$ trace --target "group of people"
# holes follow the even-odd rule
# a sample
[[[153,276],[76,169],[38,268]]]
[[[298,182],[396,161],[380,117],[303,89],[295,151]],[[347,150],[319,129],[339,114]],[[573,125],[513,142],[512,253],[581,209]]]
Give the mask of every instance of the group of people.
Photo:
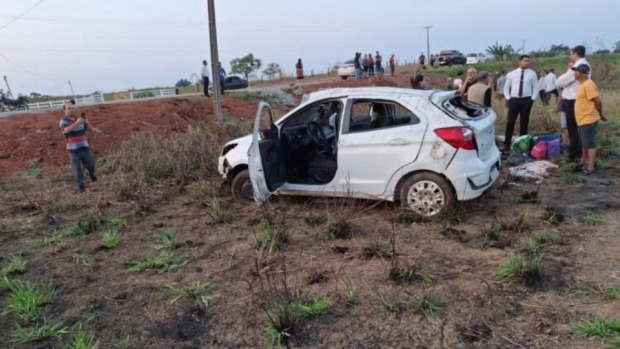
[[[210,70],[207,64],[207,60],[203,60],[201,70],[201,74],[204,92],[205,97],[209,97]],[[221,91],[222,94],[224,94],[224,81],[227,75],[225,69],[222,67],[221,62],[218,62],[219,72],[219,76]]]
[[[520,117],[520,135],[528,134],[529,119],[532,106],[537,97],[541,96],[544,104],[548,103],[548,99],[551,94],[559,94],[557,88],[562,89],[561,96],[558,100],[557,110],[561,112],[561,126],[567,130],[569,149],[568,162],[576,163],[583,176],[592,175],[595,171],[596,155],[597,151],[596,138],[598,130],[598,122],[607,120],[603,113],[601,100],[599,96],[597,85],[591,80],[591,68],[585,57],[586,51],[585,46],[579,45],[572,49],[567,72],[556,78],[552,70],[547,71],[540,84],[537,74],[530,67],[530,57],[526,55],[519,56],[519,67],[507,74],[503,88],[503,92],[508,108],[505,138],[504,154],[510,149],[512,137],[516,121]],[[545,90],[540,94],[541,89]]]
[[[434,68],[438,68],[440,65],[439,56],[441,55],[437,54],[431,54],[429,59],[429,63],[430,67]],[[422,53],[421,53],[418,59],[418,63],[424,68],[422,69],[426,69],[426,56]]]
[[[548,106],[552,95],[556,96],[556,112],[561,112],[561,125],[564,143],[569,149],[568,162],[576,163],[583,175],[589,175],[595,172],[596,154],[596,138],[599,120],[606,121],[596,84],[591,80],[591,68],[585,57],[586,51],[584,46],[580,45],[573,48],[567,72],[557,77],[553,69],[542,69],[539,76],[530,67],[530,58],[527,54],[519,56],[519,67],[506,75],[506,71],[497,72],[492,79],[489,72],[479,72],[474,68],[468,69],[464,80],[463,72],[459,71],[454,79],[448,78],[448,89],[458,90],[459,94],[471,101],[488,107],[492,105],[493,89],[498,99],[505,99],[508,110],[505,134],[503,156],[507,156],[510,150],[516,122],[519,118],[519,136],[527,135],[532,105],[539,96],[544,106]],[[422,85],[419,81],[424,80],[420,74],[411,80],[414,89]]]
[[[383,76],[384,72],[383,58],[378,50],[374,56],[371,53],[365,54],[358,52],[355,53],[354,61],[355,73],[356,80],[360,80],[373,77],[377,75]],[[395,57],[393,53],[388,60],[388,64],[390,71],[391,76],[394,76],[395,70]]]

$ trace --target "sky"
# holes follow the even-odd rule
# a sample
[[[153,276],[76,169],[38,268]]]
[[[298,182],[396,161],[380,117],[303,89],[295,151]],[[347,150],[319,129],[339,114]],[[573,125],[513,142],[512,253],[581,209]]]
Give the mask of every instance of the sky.
[[[589,50],[612,48],[615,42],[620,41],[617,18],[620,8],[620,0],[517,0],[447,0],[437,1],[397,0],[215,0],[220,61],[228,71],[231,60],[252,53],[266,65],[273,62],[278,63],[286,73],[292,73],[297,59],[302,57],[306,74],[324,72],[329,67],[352,58],[356,51],[371,53],[379,50],[385,59],[394,52],[399,62],[412,61],[426,50],[426,26],[430,26],[430,48],[432,54],[447,49],[457,49],[464,53],[481,52],[496,42],[520,48],[525,39],[525,51],[547,48],[552,44],[585,45]],[[199,74],[202,60],[210,58],[207,0],[179,0],[173,1],[151,0],[0,0],[0,76],[6,76],[14,95],[34,92],[55,95],[70,95],[72,86],[76,94],[88,94],[98,90],[108,92],[159,86],[172,86],[181,78],[193,80],[192,74]],[[0,81],[0,88],[6,89],[5,81]]]

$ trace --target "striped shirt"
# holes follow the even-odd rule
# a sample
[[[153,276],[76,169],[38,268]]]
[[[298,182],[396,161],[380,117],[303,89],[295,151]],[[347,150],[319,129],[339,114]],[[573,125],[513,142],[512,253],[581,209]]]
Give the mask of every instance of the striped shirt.
[[[64,132],[64,129],[68,127],[73,124],[75,120],[69,117],[65,117],[59,121],[59,126],[64,135],[66,144],[66,149],[70,152],[75,152],[80,149],[89,147],[86,135],[87,125],[84,123],[78,125],[70,132]]]

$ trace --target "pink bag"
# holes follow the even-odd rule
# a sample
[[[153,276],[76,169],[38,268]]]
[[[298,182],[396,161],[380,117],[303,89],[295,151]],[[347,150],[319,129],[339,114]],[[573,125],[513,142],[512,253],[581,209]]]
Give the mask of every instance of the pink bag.
[[[546,142],[544,141],[539,141],[533,148],[530,153],[530,154],[534,159],[539,160],[545,158],[547,149]]]

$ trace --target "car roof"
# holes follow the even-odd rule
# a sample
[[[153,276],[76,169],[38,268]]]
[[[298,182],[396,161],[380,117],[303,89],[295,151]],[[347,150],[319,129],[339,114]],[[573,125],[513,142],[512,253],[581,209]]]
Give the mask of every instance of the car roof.
[[[379,98],[384,97],[394,97],[394,95],[413,97],[417,97],[428,98],[435,90],[416,90],[408,88],[384,87],[358,87],[356,88],[336,88],[321,90],[310,94],[307,101],[313,101],[324,98],[334,97],[334,98],[347,96],[348,97],[354,97],[358,96]]]

